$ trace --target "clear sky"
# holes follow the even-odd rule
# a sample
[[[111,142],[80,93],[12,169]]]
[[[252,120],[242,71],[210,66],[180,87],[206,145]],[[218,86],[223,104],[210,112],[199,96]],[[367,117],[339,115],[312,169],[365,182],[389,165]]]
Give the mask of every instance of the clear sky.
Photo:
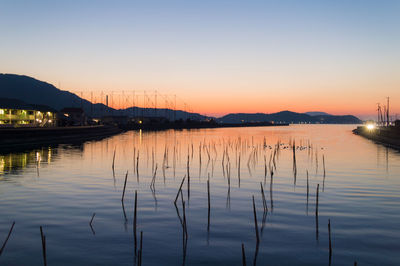
[[[344,0],[314,1],[298,0],[254,1],[217,0],[177,1],[172,0],[114,1],[0,0],[0,72],[28,75],[60,86],[65,90],[81,91],[156,90],[161,93],[177,94],[192,106],[193,111],[210,114],[224,114],[230,112],[263,112],[268,113],[282,110],[303,111],[322,111],[338,114],[353,114],[360,115],[375,114],[376,102],[384,102],[386,96],[390,96],[393,112],[400,114],[400,1],[396,0]]]

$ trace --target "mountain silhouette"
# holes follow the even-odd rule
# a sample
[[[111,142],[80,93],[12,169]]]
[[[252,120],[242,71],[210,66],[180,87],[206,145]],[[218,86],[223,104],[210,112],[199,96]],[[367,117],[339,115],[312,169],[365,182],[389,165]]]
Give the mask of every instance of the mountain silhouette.
[[[117,115],[155,117],[165,117],[170,120],[179,119],[204,120],[212,118],[196,113],[191,113],[179,110],[146,108],[133,107],[117,110],[100,103],[94,104],[70,92],[61,90],[50,84],[33,78],[28,76],[12,74],[0,74],[0,92],[2,98],[15,99],[31,105],[45,105],[57,110],[69,107],[82,107],[87,115],[94,117],[99,117],[109,115]],[[355,124],[363,122],[356,117],[351,115],[339,116],[331,115],[321,112],[298,113],[289,111],[280,111],[282,112],[268,114],[262,113],[231,113],[215,120],[218,122],[229,123],[269,122],[272,121],[275,123],[315,123],[338,124]]]
[[[142,116],[153,117],[166,117],[171,120],[176,119],[183,119],[204,120],[209,117],[195,113],[191,113],[183,111],[174,111],[170,109],[160,109],[148,108],[132,107],[125,109],[117,110],[100,103],[94,104],[70,92],[61,90],[50,84],[33,78],[28,76],[12,74],[0,74],[0,90],[2,98],[16,99],[29,104],[42,105],[46,105],[58,111],[64,108],[71,107],[81,107],[89,116],[98,117],[112,115]]]
[[[316,111],[311,111],[309,112],[305,112],[305,114],[312,116],[327,115],[332,115],[324,112]]]
[[[282,112],[268,114],[262,113],[253,113],[255,114],[243,113],[229,114],[218,119],[217,122],[228,123],[258,122],[263,122],[274,121],[274,123],[312,123],[335,124],[358,124],[362,122],[361,120],[354,116],[350,115],[339,116],[331,115],[317,115],[313,116],[303,113],[299,113],[288,111],[280,111]]]

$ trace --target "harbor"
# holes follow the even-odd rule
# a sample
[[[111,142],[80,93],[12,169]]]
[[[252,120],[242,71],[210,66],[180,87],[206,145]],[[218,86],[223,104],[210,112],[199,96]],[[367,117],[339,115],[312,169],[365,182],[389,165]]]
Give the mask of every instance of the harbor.
[[[395,120],[394,125],[388,126],[376,126],[372,124],[370,125],[359,126],[352,131],[356,134],[362,136],[371,140],[375,142],[380,143],[400,150],[400,120]]]
[[[381,107],[381,105],[377,104],[377,121],[368,121],[363,124],[365,125],[359,126],[353,130],[354,134],[364,137],[373,141],[393,148],[400,149],[400,120],[392,118],[389,107],[390,105],[389,101],[389,97],[387,97],[387,103]]]
[[[83,1],[7,0],[1,2],[0,99],[0,266],[259,266],[285,266],[400,265],[400,0],[330,1],[223,0],[179,1]]]

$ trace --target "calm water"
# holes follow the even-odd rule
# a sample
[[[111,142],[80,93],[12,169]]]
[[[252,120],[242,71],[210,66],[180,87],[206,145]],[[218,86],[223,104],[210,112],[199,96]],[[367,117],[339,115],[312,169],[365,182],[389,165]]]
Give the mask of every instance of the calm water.
[[[353,265],[355,260],[360,265],[400,265],[400,153],[354,135],[350,131],[356,126],[328,125],[300,125],[284,127],[204,129],[191,131],[129,132],[99,141],[88,142],[78,146],[62,145],[0,156],[0,246],[6,237],[12,222],[17,222],[0,260],[0,265],[43,265],[41,238],[38,226],[42,226],[46,237],[48,265],[133,265],[135,260],[133,229],[134,192],[138,191],[137,230],[143,232],[143,265],[182,265],[184,256],[181,223],[173,203],[182,179],[187,172],[187,162],[189,157],[190,195],[186,178],[182,195],[185,202],[188,236],[185,261],[187,265],[242,265],[241,243],[245,246],[247,265],[253,265],[255,256],[257,265],[329,265],[328,218],[331,222],[332,246],[332,265]],[[209,175],[210,181],[211,212],[209,232],[207,230],[207,179]],[[260,239],[257,253],[252,198],[254,194]],[[315,213],[317,184],[320,184],[319,197],[318,232]],[[289,146],[295,139],[297,176],[293,172],[293,152]],[[128,175],[124,205],[120,204],[126,171]],[[264,213],[260,182],[264,189],[268,212]],[[183,215],[182,200],[180,196],[177,205],[179,213]],[[309,196],[307,205],[307,169],[309,173]],[[115,149],[115,178],[111,168]],[[280,147],[276,152],[274,165],[272,155],[278,142]],[[157,165],[154,183],[154,189],[149,188]],[[94,212],[96,213],[91,229],[89,222]],[[135,167],[139,151],[138,177]],[[239,153],[240,157],[240,183],[238,178]],[[269,173],[265,177],[265,160]],[[271,168],[275,172],[271,180]]]

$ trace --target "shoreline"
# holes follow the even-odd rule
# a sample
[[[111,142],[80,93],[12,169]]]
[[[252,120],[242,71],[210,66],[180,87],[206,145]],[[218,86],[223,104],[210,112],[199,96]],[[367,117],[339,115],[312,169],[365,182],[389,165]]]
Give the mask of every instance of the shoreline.
[[[218,128],[241,127],[263,127],[286,126],[290,125],[286,123],[278,124],[273,124],[269,122],[250,122],[238,124],[232,123],[220,123],[198,122],[192,122],[188,123],[184,122],[182,123],[157,123],[141,124],[125,125],[127,126],[122,125],[121,128],[124,130],[137,130],[154,131],[174,129],[178,130],[191,129],[197,129]]]
[[[364,137],[377,143],[382,144],[389,147],[397,149],[400,149],[400,129],[393,127],[386,128],[384,127],[378,127],[372,130],[367,129],[365,126],[358,126],[357,128],[353,130],[353,133],[360,136]]]
[[[26,146],[33,146],[49,144],[65,144],[82,141],[86,141],[105,138],[122,132],[120,128],[113,126],[107,126],[99,125],[97,126],[80,126],[66,127],[38,128],[34,127],[28,128],[23,127],[19,128],[4,128],[0,129],[0,147],[8,150]]]
[[[113,125],[78,126],[64,127],[38,127],[0,128],[0,148],[3,150],[9,150],[18,149],[31,146],[35,146],[55,144],[68,144],[76,142],[83,142],[93,140],[102,139],[124,132],[132,130],[154,131],[171,130],[184,130],[214,128],[243,127],[288,126],[289,124],[254,123],[232,124],[213,124],[200,122],[198,123],[179,123],[151,124],[119,126]]]

